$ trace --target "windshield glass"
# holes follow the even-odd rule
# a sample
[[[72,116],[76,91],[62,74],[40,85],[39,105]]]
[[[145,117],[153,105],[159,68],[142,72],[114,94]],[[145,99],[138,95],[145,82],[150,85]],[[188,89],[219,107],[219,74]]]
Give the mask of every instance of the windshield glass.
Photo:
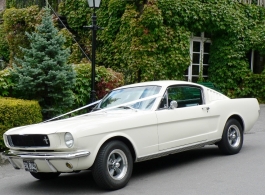
[[[135,101],[139,99],[146,98],[150,96],[158,94],[161,88],[160,86],[139,86],[141,87],[137,87],[127,88],[115,90],[111,92],[105,97],[102,100],[98,106],[101,109],[116,106],[130,102]],[[152,106],[155,101],[155,97],[151,99],[145,100],[144,101],[140,101],[136,103],[128,105],[136,109],[143,109],[141,110],[151,109]]]

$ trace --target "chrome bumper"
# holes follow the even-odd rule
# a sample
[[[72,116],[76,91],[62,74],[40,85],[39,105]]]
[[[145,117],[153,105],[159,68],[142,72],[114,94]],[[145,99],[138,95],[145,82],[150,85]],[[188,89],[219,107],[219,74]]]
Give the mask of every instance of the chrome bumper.
[[[48,152],[50,153],[44,152],[31,152],[13,151],[5,151],[2,153],[3,157],[7,158],[12,166],[16,169],[20,169],[12,159],[12,158],[21,159],[41,159],[45,161],[50,168],[52,172],[58,172],[54,166],[48,161],[51,160],[68,160],[82,157],[86,157],[90,155],[90,152],[86,151],[72,152],[74,153],[64,152]]]
[[[86,151],[72,152],[74,153],[64,152],[48,152],[50,153],[44,152],[30,152],[12,151],[4,151],[2,155],[8,158],[12,157],[24,159],[44,159],[48,160],[59,159],[72,159],[76,158],[85,157],[90,155],[90,152]]]

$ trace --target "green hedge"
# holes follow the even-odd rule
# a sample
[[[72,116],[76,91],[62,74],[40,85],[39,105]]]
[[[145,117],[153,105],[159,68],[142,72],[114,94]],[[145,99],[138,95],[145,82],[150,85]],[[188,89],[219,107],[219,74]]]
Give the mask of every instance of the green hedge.
[[[228,95],[231,97],[240,97],[245,98],[252,97],[257,98],[260,103],[265,103],[265,84],[264,86],[265,80],[265,74],[251,74],[246,77],[243,80],[240,86],[239,86],[234,90],[229,90]]]
[[[0,98],[1,96],[4,97],[10,97],[12,90],[12,88],[14,84],[11,77],[9,69],[3,69],[5,70],[0,70]]]
[[[3,140],[3,134],[9,129],[15,127],[31,124],[37,123],[42,121],[41,109],[38,103],[39,102],[33,101],[16,99],[8,98],[0,98],[0,150],[4,149],[5,147]]]

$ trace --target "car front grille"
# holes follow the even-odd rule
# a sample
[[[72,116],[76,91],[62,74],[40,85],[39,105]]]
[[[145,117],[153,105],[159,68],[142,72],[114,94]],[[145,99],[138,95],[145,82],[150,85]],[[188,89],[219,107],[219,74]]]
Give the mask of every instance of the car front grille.
[[[47,135],[37,134],[31,134],[29,135],[9,135],[7,136],[8,142],[11,147],[48,147],[50,146],[50,142],[48,137]]]

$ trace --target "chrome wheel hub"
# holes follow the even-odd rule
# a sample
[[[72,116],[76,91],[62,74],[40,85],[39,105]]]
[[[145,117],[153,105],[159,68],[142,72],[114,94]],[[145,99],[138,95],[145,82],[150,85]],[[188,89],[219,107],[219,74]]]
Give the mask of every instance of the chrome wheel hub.
[[[115,149],[109,154],[107,162],[107,169],[109,174],[112,178],[116,180],[120,180],[125,176],[127,172],[128,166],[127,158],[125,154],[122,150],[118,149]]]
[[[227,135],[228,141],[230,145],[230,146],[234,147],[238,147],[241,141],[241,136],[239,128],[235,125],[231,125],[228,130],[228,134]]]

